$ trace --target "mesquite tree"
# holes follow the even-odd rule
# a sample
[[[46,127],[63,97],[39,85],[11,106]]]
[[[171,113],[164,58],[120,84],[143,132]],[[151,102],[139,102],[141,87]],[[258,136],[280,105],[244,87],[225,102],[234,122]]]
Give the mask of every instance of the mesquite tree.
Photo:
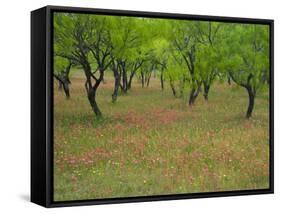
[[[143,62],[142,47],[142,42],[144,38],[141,33],[141,25],[140,21],[130,17],[114,17],[109,20],[110,32],[110,40],[112,47],[110,56],[111,54],[112,63],[111,68],[113,72],[115,80],[114,89],[112,96],[112,102],[116,102],[117,98],[119,87],[121,88],[122,92],[126,93],[131,87],[133,79],[137,71],[141,66]]]
[[[168,56],[167,60],[166,71],[164,74],[164,78],[168,80],[173,95],[177,98],[183,98],[183,92],[185,91],[187,84],[185,83],[189,81],[189,80],[187,75],[185,63],[182,57],[178,56],[176,56],[177,52],[174,53]]]
[[[165,36],[159,36],[158,38],[154,39],[153,44],[153,54],[154,62],[157,68],[157,69],[160,73],[160,78],[161,90],[164,90],[164,85],[165,77],[164,73],[167,69],[167,65],[169,56],[169,42]]]
[[[120,83],[120,78],[121,74],[119,72],[119,67],[118,69],[119,64],[118,63],[112,55],[111,56],[112,60],[111,67],[112,72],[113,70],[114,82],[114,89],[112,95],[112,101],[113,103],[117,101],[118,92]]]
[[[97,117],[103,116],[96,101],[96,93],[99,86],[103,79],[105,70],[107,69],[111,62],[110,57],[110,52],[111,46],[109,41],[108,30],[106,23],[106,17],[102,16],[92,16],[81,14],[70,15],[66,14],[56,14],[54,17],[54,32],[55,50],[55,54],[73,61],[81,65],[83,69],[86,80],[85,83],[85,88],[87,93],[87,97],[94,113],[95,113]],[[96,67],[93,71],[92,67],[93,63]]]
[[[269,27],[265,25],[234,24],[232,24],[229,31],[228,36],[229,36],[226,42],[226,53],[225,53],[227,61],[226,69],[228,73],[234,82],[238,85],[246,89],[249,97],[249,102],[246,114],[246,118],[250,118],[253,112],[256,94],[258,89],[264,84],[264,79],[263,81],[264,74],[269,73]]]
[[[121,79],[120,83],[120,87],[122,91],[122,92],[127,93],[128,90],[131,89],[132,82],[134,75],[135,77],[136,72],[142,65],[144,60],[136,60],[135,62],[131,62],[126,60],[125,60],[118,61]]]
[[[69,77],[71,66],[72,68],[73,62],[70,60],[68,60],[62,57],[57,56],[57,57],[54,58],[54,74],[53,72],[54,77],[58,80],[60,90],[63,89],[66,97],[68,100],[70,97],[69,83],[70,84],[71,84],[70,77]]]
[[[54,76],[63,87],[67,98],[70,96],[69,89],[69,72],[73,64],[82,69],[85,77],[85,87],[88,100],[93,111],[98,116],[102,116],[101,111],[96,101],[97,92],[107,70],[113,73],[114,83],[112,97],[112,102],[116,101],[120,90],[125,93],[132,88],[134,76],[140,77],[143,87],[149,85],[152,74],[160,79],[161,88],[163,91],[165,80],[170,86],[174,97],[186,97],[190,106],[194,104],[203,87],[204,100],[208,100],[208,94],[213,83],[219,79],[229,79],[247,90],[249,98],[249,104],[246,117],[251,117],[258,88],[262,85],[267,85],[269,81],[269,30],[267,25],[216,23],[218,22],[158,19],[138,18],[132,17],[55,13],[54,18],[54,41],[55,67]]]
[[[222,45],[221,41],[222,39],[222,35],[221,31],[223,27],[223,23],[208,22],[196,22],[192,25],[193,29],[196,34],[197,43],[197,50],[195,66],[197,70],[198,70],[200,74],[200,78],[203,84],[203,95],[206,101],[208,100],[208,96],[209,94],[210,88],[216,77],[222,68],[222,62],[223,64],[221,51]]]
[[[197,40],[197,35],[194,29],[193,25],[197,24],[190,21],[186,21],[184,22],[175,22],[174,25],[175,32],[172,32],[172,45],[174,48],[174,50],[178,52],[177,56],[180,55],[183,59],[185,63],[187,74],[183,76],[183,83],[181,84],[185,85],[187,80],[186,76],[188,76],[191,78],[188,78],[191,89],[189,96],[189,104],[191,107],[194,103],[201,89],[202,82],[199,75],[198,70],[197,70],[195,65],[197,46],[198,41]]]
[[[145,61],[144,62],[140,70],[141,79],[142,87],[142,89],[145,85],[147,87],[149,86],[151,77],[154,70],[155,69],[156,69],[157,64],[155,60],[154,58],[153,60],[153,56],[150,55],[148,58],[150,59]]]

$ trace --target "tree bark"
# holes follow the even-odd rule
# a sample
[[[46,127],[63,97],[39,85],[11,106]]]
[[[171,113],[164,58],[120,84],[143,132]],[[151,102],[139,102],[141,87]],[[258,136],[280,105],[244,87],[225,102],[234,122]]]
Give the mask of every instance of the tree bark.
[[[252,116],[252,112],[254,108],[255,93],[253,89],[250,87],[248,87],[247,90],[249,97],[249,102],[247,111],[246,116],[247,120],[248,119]]]
[[[121,62],[120,64],[122,79],[122,87],[121,85],[122,92],[127,93],[128,88],[128,84],[127,75],[125,62]]]
[[[171,87],[173,95],[175,96],[173,97],[177,97],[177,95],[174,85],[171,86]]]
[[[254,108],[254,103],[256,94],[256,90],[252,85],[251,87],[250,80],[255,76],[251,73],[249,74],[246,83],[240,82],[236,79],[234,75],[230,72],[229,74],[233,81],[237,84],[243,87],[247,90],[249,98],[249,102],[248,107],[246,114],[246,118],[248,119],[252,116],[252,112]]]
[[[151,75],[152,75],[152,72],[150,72],[147,78],[146,88],[147,87],[149,87]]]
[[[144,88],[145,79],[144,78],[144,72],[141,72],[141,78],[142,88]]]
[[[200,90],[200,87],[197,88],[197,89],[194,87],[193,87],[190,93],[189,100],[189,106],[195,105],[194,104],[196,99],[199,94]]]
[[[134,76],[130,75],[129,80],[127,85],[127,89],[130,90],[131,89],[131,85],[133,77]]]
[[[177,98],[177,95],[175,87],[172,80],[170,78],[170,86],[172,90],[172,92],[175,98],[176,96]]]
[[[114,89],[112,96],[112,101],[113,103],[117,101],[118,92],[120,83],[120,78],[118,70],[115,68],[113,70],[115,80]]]
[[[96,90],[93,88],[89,90],[88,95],[88,99],[92,108],[92,109],[96,115],[97,117],[101,117],[102,115],[102,114],[97,104],[96,99]]]
[[[96,92],[99,86],[103,79],[104,75],[104,70],[100,68],[98,69],[100,73],[99,78],[94,77],[91,71],[91,67],[89,63],[88,62],[84,62],[83,67],[84,72],[86,77],[86,81],[85,86],[87,93],[89,102],[91,106],[93,111],[98,118],[103,116],[97,104],[96,99]],[[94,78],[95,80],[94,86],[92,83],[92,79],[90,78]]]
[[[191,93],[190,91],[189,102],[189,106],[192,106],[194,102],[194,100],[195,88],[192,88]]]
[[[204,94],[203,94],[205,101],[208,101],[208,97],[210,86],[210,85],[205,83],[204,86]]]
[[[59,84],[59,89],[60,91],[62,87],[65,94],[67,100],[68,99],[70,98],[70,92],[69,87],[70,81],[62,75],[58,75],[54,74],[54,77],[58,80]]]
[[[125,92],[126,94],[127,90],[127,75],[125,69],[124,69],[122,73],[122,77],[123,87],[123,92]]]
[[[130,75],[129,78],[128,84],[127,85],[127,89],[130,90],[131,88],[132,81],[134,76],[136,72],[136,70],[133,70]]]
[[[69,99],[70,98],[69,85],[68,83],[64,83],[63,86],[66,97],[66,99]]]
[[[160,81],[161,83],[161,89],[163,92],[164,88],[164,78],[163,71],[161,71]]]

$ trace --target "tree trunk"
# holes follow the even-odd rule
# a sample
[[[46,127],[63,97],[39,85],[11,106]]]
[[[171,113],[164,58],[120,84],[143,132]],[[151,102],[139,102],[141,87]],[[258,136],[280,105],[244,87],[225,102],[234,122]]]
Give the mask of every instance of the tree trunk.
[[[192,106],[194,102],[194,100],[195,88],[192,88],[191,93],[190,91],[189,102],[189,106]]]
[[[93,77],[91,71],[91,67],[89,63],[88,62],[84,62],[86,63],[82,64],[84,72],[86,77],[86,81],[85,86],[87,93],[89,102],[91,106],[93,111],[98,118],[103,116],[97,104],[96,99],[96,92],[99,86],[103,79],[104,75],[104,70],[100,68],[99,67],[99,72],[100,74],[98,78],[97,77]],[[95,80],[94,84],[92,84],[92,78],[96,79]]]
[[[129,80],[127,86],[128,90],[132,89],[131,88],[132,81],[135,74],[136,70],[133,70],[130,75]]]
[[[228,84],[231,85],[231,78],[232,77],[228,76]]]
[[[65,82],[63,84],[64,91],[67,99],[71,98],[70,97],[69,87],[69,83]]]
[[[142,88],[144,88],[145,79],[144,78],[144,74],[145,73],[141,72],[141,76]]]
[[[252,116],[252,112],[254,108],[254,102],[256,94],[256,89],[251,86],[250,81],[253,77],[253,75],[251,72],[248,76],[246,85],[245,83],[243,83],[239,82],[232,73],[229,73],[233,81],[237,84],[243,87],[247,90],[249,98],[249,102],[248,107],[246,114],[246,118],[248,119]]]
[[[164,78],[163,71],[161,71],[160,81],[161,83],[161,88],[163,92],[164,89]]]
[[[127,85],[127,90],[130,90],[131,88],[132,79],[130,77]]]
[[[125,93],[127,93],[128,86],[127,85],[128,81],[127,78],[127,74],[126,70],[125,65],[123,62],[121,68],[122,66],[122,91]]]
[[[115,80],[114,89],[112,96],[112,101],[113,103],[116,102],[118,94],[118,91],[120,83],[120,78],[119,73],[117,69],[113,69],[114,76]]]
[[[101,117],[102,115],[102,114],[97,104],[96,99],[96,89],[95,91],[93,87],[92,89],[89,90],[88,95],[88,99],[92,108],[92,109],[96,115],[97,117]]]
[[[248,87],[247,90],[249,97],[249,102],[247,111],[246,116],[247,120],[248,119],[252,116],[252,112],[254,108],[255,93],[253,89],[250,87]]]
[[[175,88],[172,80],[170,78],[170,86],[172,90],[173,95],[175,96],[173,97],[177,97],[176,89]]]
[[[189,100],[189,106],[195,105],[194,104],[196,99],[199,94],[200,90],[200,87],[197,88],[197,89],[193,87],[190,93]]]
[[[58,91],[61,91],[63,87],[63,84],[59,81],[58,80],[59,85],[58,89],[60,90]]]
[[[58,80],[59,84],[59,90],[61,90],[63,88],[65,94],[67,99],[71,98],[70,97],[70,95],[69,86],[70,82],[66,77],[62,75],[58,75],[54,74],[54,77]]]
[[[173,97],[177,97],[176,91],[173,84],[171,87],[173,95],[175,96]]]
[[[210,85],[206,84],[204,84],[204,95],[203,95],[205,99],[205,101],[208,101],[208,95],[210,87]]]
[[[147,81],[146,87],[149,87],[151,75],[152,75],[152,72],[150,72],[148,76]]]

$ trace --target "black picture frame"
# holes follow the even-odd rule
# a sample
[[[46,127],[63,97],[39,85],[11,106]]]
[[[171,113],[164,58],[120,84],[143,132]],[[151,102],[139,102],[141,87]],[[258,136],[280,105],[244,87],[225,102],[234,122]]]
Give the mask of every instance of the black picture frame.
[[[166,13],[133,11],[85,8],[75,7],[47,6],[31,12],[31,201],[45,207],[54,207],[86,205],[136,202],[183,199],[232,196],[262,194],[274,193],[274,21],[267,19],[257,19],[230,17],[191,15]],[[98,199],[70,201],[56,202],[53,201],[53,71],[53,61],[52,57],[53,53],[53,12],[64,12],[94,14],[112,15],[119,16],[131,16],[159,18],[195,20],[204,20],[222,22],[243,23],[262,24],[269,25],[270,30],[270,115],[269,131],[270,139],[270,187],[267,189],[251,190],[231,191],[181,194],[118,198]]]

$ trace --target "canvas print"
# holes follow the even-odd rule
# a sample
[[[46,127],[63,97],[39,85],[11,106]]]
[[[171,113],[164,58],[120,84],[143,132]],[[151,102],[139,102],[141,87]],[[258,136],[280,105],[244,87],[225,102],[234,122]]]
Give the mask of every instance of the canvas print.
[[[270,145],[269,139],[270,109],[270,36],[268,24],[239,23],[143,17],[121,16],[64,12],[54,12],[53,17],[53,162],[53,198],[54,202],[161,195],[269,189]]]

